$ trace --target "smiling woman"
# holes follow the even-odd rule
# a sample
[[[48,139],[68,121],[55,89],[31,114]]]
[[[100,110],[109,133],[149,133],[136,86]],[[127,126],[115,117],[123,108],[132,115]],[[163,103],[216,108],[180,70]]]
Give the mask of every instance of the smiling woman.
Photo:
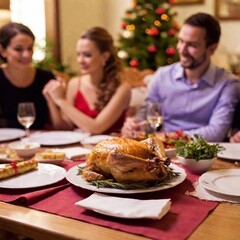
[[[112,37],[105,28],[98,27],[93,27],[84,33],[78,40],[76,45],[77,61],[81,70],[81,75],[72,79],[67,86],[65,100],[64,87],[59,81],[51,81],[44,89],[44,94],[55,117],[55,127],[59,129],[72,129],[76,127],[93,134],[112,133],[120,130],[125,119],[125,114],[128,108],[131,93],[130,85],[122,81],[122,69],[120,60],[117,56]]]
[[[21,128],[21,126],[18,122],[17,117],[17,111],[18,103],[23,102],[33,102],[35,106],[37,119],[33,125],[34,129],[42,129],[47,127],[47,123],[49,123],[48,114],[48,110],[46,102],[42,94],[42,90],[44,86],[49,80],[54,78],[53,74],[50,72],[37,69],[32,65],[32,61],[33,49],[35,37],[31,30],[26,26],[19,23],[13,22],[6,24],[0,28],[0,57],[4,63],[0,68],[0,83],[1,87],[0,92],[0,121],[1,127],[8,127]],[[11,108],[9,108],[9,104],[11,101]]]

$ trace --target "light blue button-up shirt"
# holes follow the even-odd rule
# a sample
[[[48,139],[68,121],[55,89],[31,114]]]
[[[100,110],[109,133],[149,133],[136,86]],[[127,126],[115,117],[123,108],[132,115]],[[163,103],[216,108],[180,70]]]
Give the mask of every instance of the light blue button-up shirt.
[[[171,65],[159,68],[154,75],[149,87],[148,94],[148,101],[156,101],[161,103],[164,111],[164,120],[163,131],[168,132],[175,131],[181,129],[189,135],[198,134],[205,138],[207,141],[218,142],[224,140],[231,125],[235,106],[239,98],[240,81],[236,76],[223,69],[211,64],[205,73],[196,84],[191,84],[184,76],[184,70],[178,62]]]

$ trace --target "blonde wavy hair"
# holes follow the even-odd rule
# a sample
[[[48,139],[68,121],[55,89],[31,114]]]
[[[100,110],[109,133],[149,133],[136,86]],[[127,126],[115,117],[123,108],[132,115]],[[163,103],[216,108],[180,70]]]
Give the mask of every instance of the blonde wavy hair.
[[[101,53],[108,52],[110,53],[110,56],[103,67],[104,73],[103,78],[98,87],[97,96],[97,101],[95,105],[97,111],[101,111],[106,105],[108,103],[118,87],[120,85],[121,81],[122,65],[120,59],[118,58],[116,49],[114,45],[112,36],[111,36],[106,29],[99,27],[94,27],[85,32],[81,37],[81,39],[88,39],[94,42]]]

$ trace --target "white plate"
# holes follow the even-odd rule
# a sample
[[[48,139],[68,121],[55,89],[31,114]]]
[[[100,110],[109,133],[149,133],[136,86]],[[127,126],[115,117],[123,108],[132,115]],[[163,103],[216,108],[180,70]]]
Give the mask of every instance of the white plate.
[[[218,157],[221,158],[229,160],[234,160],[232,161],[240,160],[240,143],[221,143],[219,144],[225,148],[225,150],[220,153],[217,154]]]
[[[43,164],[39,163],[37,169],[23,174],[19,175],[6,179],[0,180],[0,188],[17,189],[23,189],[28,188],[39,187],[49,185],[57,182],[65,178],[66,174],[66,170],[63,168],[55,165],[49,164]],[[0,167],[4,167],[6,165],[1,163]]]
[[[30,140],[36,142],[40,143],[42,145],[53,146],[62,145],[73,144],[79,142],[83,139],[89,135],[90,134],[85,133],[81,133],[69,131],[50,131],[48,132],[44,132],[32,134],[30,137]]]
[[[75,166],[68,170],[66,177],[67,180],[74,185],[82,188],[97,192],[108,193],[124,194],[128,194],[141,193],[158,191],[174,187],[184,181],[186,177],[186,174],[184,169],[177,166],[178,165],[172,164],[170,165],[173,169],[175,172],[179,172],[181,174],[177,177],[172,179],[167,183],[164,185],[156,187],[152,187],[148,189],[144,189],[126,190],[110,188],[98,188],[95,186],[91,185],[86,181],[83,179],[81,175],[77,175],[79,170],[78,166],[82,167],[86,165],[84,163],[77,166]]]
[[[220,169],[222,170],[209,171],[200,176],[199,180],[198,180],[201,185],[205,188],[214,192],[227,195],[236,196],[240,196],[240,169]]]
[[[8,141],[20,138],[24,136],[25,136],[25,131],[21,129],[13,128],[0,128],[0,142],[3,141]]]
[[[87,145],[87,144],[94,145],[104,140],[110,139],[114,137],[113,136],[107,135],[92,135],[94,136],[90,136],[86,138],[84,138],[81,142],[81,143]]]

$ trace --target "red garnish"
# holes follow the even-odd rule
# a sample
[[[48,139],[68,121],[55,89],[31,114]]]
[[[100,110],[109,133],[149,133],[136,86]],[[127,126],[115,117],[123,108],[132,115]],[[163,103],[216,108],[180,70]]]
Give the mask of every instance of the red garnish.
[[[16,175],[18,174],[18,170],[17,163],[14,161],[9,164],[14,168],[15,172],[15,176]]]

